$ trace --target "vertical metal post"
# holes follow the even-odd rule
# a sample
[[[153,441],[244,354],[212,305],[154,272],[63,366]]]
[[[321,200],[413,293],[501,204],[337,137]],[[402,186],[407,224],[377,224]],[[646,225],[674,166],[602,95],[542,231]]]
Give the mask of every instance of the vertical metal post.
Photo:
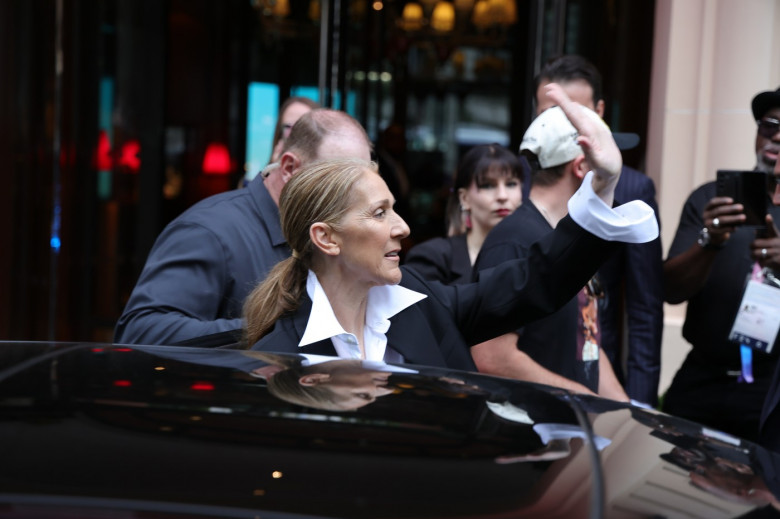
[[[57,272],[59,254],[61,246],[61,176],[60,164],[61,148],[62,94],[64,61],[62,41],[63,21],[63,0],[56,0],[55,7],[55,39],[54,60],[55,64],[54,85],[52,147],[52,209],[50,239],[50,256],[48,310],[48,325],[47,336],[49,340],[55,340],[57,319],[58,272]]]
[[[322,4],[321,15],[319,66],[319,85],[320,101],[323,106],[334,108],[333,95],[339,91],[340,66],[341,60],[342,20],[343,16],[341,0],[324,0]],[[342,99],[342,105],[346,102]],[[338,108],[344,109],[344,105]]]
[[[320,103],[324,106],[329,107],[331,103],[331,96],[328,90],[329,76],[329,35],[331,31],[331,19],[332,19],[330,6],[332,0],[325,0],[321,2],[321,9],[319,67],[318,85],[319,89]]]
[[[341,45],[343,34],[341,0],[332,0],[332,17],[331,15],[332,32],[330,60],[331,64],[330,71],[330,86],[329,90],[331,94],[340,92],[339,84],[341,69],[340,71],[341,59]],[[346,101],[343,97],[339,100],[341,106],[335,107],[344,110],[346,106]]]
[[[567,2],[564,0],[555,0],[556,14],[556,20],[557,24],[556,29],[556,34],[554,54],[563,54],[565,48],[566,38],[566,24]]]

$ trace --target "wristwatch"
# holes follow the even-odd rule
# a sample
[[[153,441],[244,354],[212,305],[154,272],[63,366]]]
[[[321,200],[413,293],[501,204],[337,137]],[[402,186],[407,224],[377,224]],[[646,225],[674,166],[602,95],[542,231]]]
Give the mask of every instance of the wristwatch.
[[[707,250],[718,250],[723,248],[723,244],[718,244],[718,245],[711,243],[711,236],[707,227],[704,227],[699,233],[697,240],[698,245]]]

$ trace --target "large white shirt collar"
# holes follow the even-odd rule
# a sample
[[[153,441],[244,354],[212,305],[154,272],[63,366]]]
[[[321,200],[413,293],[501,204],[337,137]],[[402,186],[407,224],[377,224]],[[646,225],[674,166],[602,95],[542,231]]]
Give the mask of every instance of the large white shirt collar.
[[[385,358],[385,352],[387,344],[386,334],[390,326],[390,318],[428,296],[397,285],[383,285],[370,288],[368,296],[364,340],[367,360],[384,360],[397,362],[403,359]],[[326,339],[332,339],[339,357],[346,358],[361,358],[357,338],[344,330],[336,318],[331,305],[315,273],[310,269],[307,280],[307,292],[312,302],[312,307],[305,331],[299,343],[299,348]]]

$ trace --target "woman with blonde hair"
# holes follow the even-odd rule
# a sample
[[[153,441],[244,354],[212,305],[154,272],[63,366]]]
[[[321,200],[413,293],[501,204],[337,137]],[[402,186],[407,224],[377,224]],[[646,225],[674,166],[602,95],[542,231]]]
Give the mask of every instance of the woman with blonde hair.
[[[394,199],[373,163],[352,159],[321,162],[302,169],[286,184],[280,199],[281,226],[293,255],[277,265],[245,302],[246,345],[254,350],[332,355],[344,358],[376,360],[475,370],[468,347],[516,328],[556,310],[576,294],[608,256],[618,248],[618,241],[645,241],[657,237],[658,227],[651,209],[640,204],[628,217],[611,210],[614,188],[622,165],[620,154],[609,131],[591,123],[555,84],[547,87],[580,132],[579,140],[594,168],[579,191],[569,214],[551,233],[533,247],[527,260],[511,261],[483,274],[478,282],[454,287],[427,281],[414,270],[400,266],[401,240],[409,235],[408,225],[393,211]]]

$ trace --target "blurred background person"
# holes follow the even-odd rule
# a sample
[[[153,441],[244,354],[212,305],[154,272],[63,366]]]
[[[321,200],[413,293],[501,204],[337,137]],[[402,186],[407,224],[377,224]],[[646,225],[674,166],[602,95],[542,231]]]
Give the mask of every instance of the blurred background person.
[[[279,115],[277,119],[273,135],[272,146],[272,152],[268,162],[273,163],[278,161],[286,140],[293,126],[302,115],[314,109],[322,107],[318,103],[306,97],[294,96],[286,99],[279,108]],[[246,172],[240,187],[245,187],[258,173],[257,171]]]
[[[312,110],[321,107],[318,103],[308,98],[295,96],[287,98],[280,108],[278,117],[274,132],[272,146],[272,152],[269,163],[277,162],[281,156],[282,150],[293,126],[300,118],[304,114]]]
[[[416,269],[428,279],[440,281],[446,284],[458,284],[472,282],[472,269],[486,236],[495,225],[514,211],[522,203],[521,166],[518,157],[507,149],[497,144],[486,144],[472,147],[461,159],[447,205],[447,237],[433,238],[415,246],[407,253],[405,264]]]

